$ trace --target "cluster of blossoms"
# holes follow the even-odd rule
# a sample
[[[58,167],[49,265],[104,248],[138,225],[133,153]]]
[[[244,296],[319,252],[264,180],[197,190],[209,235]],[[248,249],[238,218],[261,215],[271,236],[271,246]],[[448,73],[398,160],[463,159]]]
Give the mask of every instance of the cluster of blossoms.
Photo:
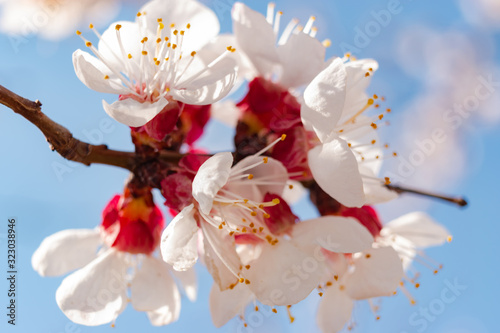
[[[126,184],[123,194],[115,196],[104,209],[101,226],[92,230],[66,230],[46,238],[33,256],[32,265],[43,276],[59,275],[78,269],[65,278],[56,293],[57,304],[72,321],[86,325],[98,325],[114,322],[129,301],[136,310],[146,312],[153,325],[164,325],[177,320],[180,310],[179,286],[191,301],[196,298],[196,284],[193,267],[200,257],[215,282],[210,294],[210,310],[217,328],[239,314],[243,320],[246,306],[252,303],[259,312],[258,303],[277,312],[277,307],[285,306],[293,322],[290,307],[306,298],[315,288],[321,297],[316,321],[323,332],[339,331],[350,322],[354,301],[393,295],[399,289],[414,302],[405,285],[411,283],[418,288],[417,276],[410,270],[412,262],[417,261],[437,271],[441,268],[422,252],[422,248],[439,245],[451,239],[447,230],[422,213],[411,213],[383,225],[372,205],[392,200],[398,195],[386,187],[390,180],[378,177],[385,149],[379,142],[377,130],[388,109],[380,113],[381,97],[365,92],[378,66],[372,59],[358,60],[349,55],[324,59],[330,41],[317,41],[313,16],[303,27],[294,19],[282,29],[280,22],[282,14],[269,4],[266,17],[238,2],[232,9],[233,35],[219,35],[219,23],[215,14],[196,0],[153,0],[140,9],[134,22],[123,21],[112,24],[102,35],[90,24],[99,41],[96,47],[81,31],[77,32],[93,55],[80,49],[73,53],[73,62],[77,76],[88,87],[100,92],[119,95],[112,104],[103,101],[104,109],[109,116],[131,128],[131,135],[137,154],[149,161],[136,169]],[[211,116],[235,127],[235,151],[211,154],[197,150],[195,146]],[[319,217],[301,221],[292,210],[294,200],[306,191],[317,208]],[[153,189],[160,190],[173,219],[166,227],[160,209],[153,203]],[[247,81],[246,95],[237,104],[227,100],[218,102]],[[179,157],[176,161],[161,158],[166,151]]]

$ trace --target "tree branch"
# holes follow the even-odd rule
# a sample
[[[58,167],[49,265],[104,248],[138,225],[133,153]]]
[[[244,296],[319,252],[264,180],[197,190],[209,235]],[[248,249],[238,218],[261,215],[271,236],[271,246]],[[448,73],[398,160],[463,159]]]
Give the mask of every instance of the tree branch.
[[[400,186],[387,184],[389,185],[385,185],[387,188],[399,194],[406,193],[414,194],[426,197],[440,199],[457,205],[461,207],[464,207],[468,205],[468,202],[464,198],[460,197],[451,197],[445,196],[414,189],[407,188]]]
[[[32,123],[43,133],[52,150],[58,152],[63,158],[84,164],[88,166],[94,163],[99,164],[111,165],[133,171],[140,165],[147,162],[147,159],[132,152],[125,152],[108,149],[106,145],[93,145],[76,139],[68,129],[50,119],[41,110],[41,102],[37,100],[34,102],[20,96],[0,85],[0,103],[6,106]],[[169,162],[177,163],[184,155],[172,152],[161,152],[157,158]]]

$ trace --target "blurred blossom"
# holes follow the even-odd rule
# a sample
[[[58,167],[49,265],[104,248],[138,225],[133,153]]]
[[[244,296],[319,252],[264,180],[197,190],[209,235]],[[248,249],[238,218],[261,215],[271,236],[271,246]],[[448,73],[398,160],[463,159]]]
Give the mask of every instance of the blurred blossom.
[[[67,37],[83,24],[85,25],[91,22],[98,25],[112,19],[117,13],[119,8],[117,0],[82,0],[78,1],[62,0],[0,0],[0,32],[7,33],[18,39],[12,42],[23,43],[25,37],[35,34],[50,40],[58,40]]]
[[[500,28],[500,2],[497,0],[477,0],[473,1],[467,0],[460,0],[459,3],[464,16],[466,20],[475,25],[482,27]]]

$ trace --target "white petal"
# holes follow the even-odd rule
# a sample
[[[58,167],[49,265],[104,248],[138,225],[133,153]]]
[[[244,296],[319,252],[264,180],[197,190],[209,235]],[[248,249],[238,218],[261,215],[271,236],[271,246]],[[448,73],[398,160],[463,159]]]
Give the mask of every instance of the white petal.
[[[107,114],[117,121],[131,127],[136,127],[143,126],[161,112],[168,102],[164,97],[154,103],[146,102],[139,102],[131,98],[126,99],[113,102],[115,103],[109,104],[103,100],[103,107]]]
[[[112,67],[115,72],[125,72],[129,78],[134,77],[144,77],[146,73],[141,73],[139,63],[142,56],[143,44],[139,42],[145,37],[155,40],[155,34],[140,27],[138,23],[127,21],[120,21],[112,23],[103,33],[98,45],[98,49],[99,53],[106,63],[106,65]],[[119,31],[121,43],[125,54],[122,53],[120,43],[117,34],[116,25],[122,25]],[[129,53],[132,57],[131,59],[127,58]],[[145,68],[152,70],[148,67],[142,67],[141,71]],[[127,67],[131,72],[128,72]]]
[[[178,271],[174,270],[170,272],[175,276],[187,297],[192,302],[196,301],[197,295],[197,284],[196,269],[192,268],[185,271]]]
[[[90,326],[95,326],[105,324],[114,320],[123,311],[127,304],[126,283],[126,273],[128,266],[124,258],[124,254],[111,249],[101,255],[83,268],[73,273],[64,279],[56,292],[56,301],[59,307],[68,318],[75,323]]]
[[[427,247],[440,245],[444,243],[449,239],[450,235],[449,231],[444,227],[433,220],[426,214],[422,212],[413,212],[402,216],[390,222],[382,229],[385,234],[394,234],[407,239],[416,247]]]
[[[237,124],[239,118],[241,114],[241,110],[235,105],[234,101],[229,100],[225,100],[214,104],[211,107],[211,114],[212,118],[217,120],[228,126],[235,128]]]
[[[206,223],[202,223],[202,228],[204,235],[204,243],[205,255],[204,260],[208,270],[212,276],[215,283],[219,286],[220,290],[225,290],[238,281],[236,275],[241,265],[241,262],[235,249],[234,238],[228,236],[226,230],[220,230]]]
[[[376,175],[371,168],[368,168],[361,164],[359,167],[360,174],[365,177],[363,180],[363,186],[366,200],[365,205],[372,205],[389,201],[394,199],[398,197],[398,194],[394,191],[388,189],[382,181],[383,180],[378,181],[370,178],[366,178],[366,176],[375,178]]]
[[[225,97],[232,89],[237,78],[236,63],[233,59],[226,58],[220,61],[207,72],[198,78],[187,84],[184,84],[185,81],[180,82],[170,91],[170,95],[177,100],[187,104],[198,105],[206,105],[214,103]],[[186,80],[190,80],[190,76],[186,76]]]
[[[307,84],[324,68],[324,61],[326,49],[319,40],[301,32],[297,34],[292,34],[284,45],[280,45],[277,50],[280,57],[280,61],[282,66],[282,75],[279,80],[280,84],[286,88],[297,87]]]
[[[301,117],[303,122],[314,129],[320,140],[324,141],[330,136],[341,116],[344,105],[346,93],[346,73],[342,59],[336,58],[329,66],[317,75],[304,91],[304,100],[301,107]]]
[[[253,155],[245,158],[236,164],[231,170],[231,175],[242,174],[253,174],[253,179],[237,179],[238,183],[235,184],[230,181],[227,187],[230,191],[248,199],[259,202],[263,201],[264,197],[266,193],[272,193],[281,196],[288,181],[288,174],[287,170],[282,163],[272,158],[267,158],[268,163],[262,163],[263,157],[261,156],[254,156]],[[238,171],[255,164],[259,164],[258,165],[242,172]],[[265,184],[268,182],[273,182],[270,184]],[[270,180],[270,175],[273,178]]]
[[[292,241],[299,246],[319,245],[323,248],[333,252],[342,253],[352,253],[359,252],[371,247],[374,241],[372,236],[365,227],[360,224],[356,219],[350,218],[331,216],[326,216],[318,218],[304,221],[295,224],[292,230]]]
[[[354,257],[354,272],[347,277],[346,286],[346,290],[352,298],[357,300],[383,296],[391,296],[396,290],[404,275],[401,259],[392,247],[384,247],[380,248],[367,250]]]
[[[226,324],[231,319],[236,316],[244,313],[244,308],[253,300],[253,295],[249,288],[244,284],[239,283],[232,289],[221,291],[219,287],[214,283],[211,289],[209,299],[211,317],[215,327],[219,328]]]
[[[346,74],[347,72],[346,89],[346,95],[343,114],[341,122],[347,120],[363,108],[366,104],[369,97],[366,93],[366,91],[371,81],[372,75],[378,68],[378,64],[375,60],[369,59],[360,59],[362,60],[350,61],[345,64]],[[370,73],[370,75],[366,77],[366,73]]]
[[[323,262],[323,257],[316,258],[314,253],[300,249],[284,239],[280,239],[274,246],[270,245],[266,242],[262,242],[262,252],[260,257],[250,263],[250,268],[244,272],[246,277],[250,282],[249,287],[261,303],[273,306],[292,305],[297,303],[306,298],[314,288],[318,286],[327,269]]]
[[[142,266],[138,269],[131,283],[131,302],[133,307],[139,311],[147,311],[152,325],[157,326],[167,325],[177,320],[180,313],[180,295],[174,280],[171,276],[167,265],[162,261],[156,258],[149,256],[145,256],[142,262]]]
[[[65,274],[75,269],[83,267],[96,258],[98,248],[101,242],[101,238],[97,229],[71,229],[58,232],[44,239],[33,255],[31,261],[33,269],[38,272],[41,276],[56,276]]]
[[[88,53],[78,49],[73,54],[73,63],[76,75],[88,88],[99,92],[117,94],[124,94],[130,91],[122,85],[120,80],[99,60]]]
[[[218,153],[211,157],[201,165],[192,183],[192,194],[195,200],[198,202],[200,211],[205,214],[209,214],[211,210],[215,196],[219,191],[227,182],[230,175],[230,171],[233,161],[233,157],[231,153],[227,152]]]
[[[233,25],[233,31],[238,43],[239,48],[243,51],[258,71],[263,76],[267,76],[272,73],[274,67],[279,61],[279,57],[276,48],[276,38],[272,26],[268,23],[263,15],[251,9],[242,3],[236,2],[233,7],[232,11]]]
[[[178,30],[185,30],[185,37],[182,43],[182,48],[189,53],[192,51],[197,51],[205,44],[213,38],[219,33],[220,27],[217,17],[213,11],[199,1],[189,0],[156,0],[146,3],[139,11],[147,14],[137,18],[138,21],[145,19],[147,28],[152,31],[156,31],[158,24],[157,18],[161,18],[167,28],[173,23]],[[192,26],[188,29],[185,28],[188,22]]]
[[[358,164],[353,153],[344,140],[340,139],[333,139],[331,141],[315,147],[308,152],[309,165],[314,178],[320,187],[329,195],[344,205],[350,207],[361,207],[365,203],[365,199],[362,180],[358,168]]]
[[[351,317],[352,309],[353,311],[354,302],[345,291],[341,291],[338,285],[334,284],[325,291],[319,303],[317,317],[317,322],[320,329],[323,333],[339,332],[344,327]]]
[[[300,201],[307,193],[307,191],[301,183],[297,181],[292,180],[288,180],[287,183],[287,187],[285,187],[282,198],[290,205],[294,204]]]
[[[173,266],[174,269],[180,271],[184,271],[192,267],[196,262],[198,258],[197,244],[198,240],[198,228],[196,219],[194,217],[194,213],[193,204],[186,207],[171,221],[163,232],[160,247],[162,256],[164,261]]]

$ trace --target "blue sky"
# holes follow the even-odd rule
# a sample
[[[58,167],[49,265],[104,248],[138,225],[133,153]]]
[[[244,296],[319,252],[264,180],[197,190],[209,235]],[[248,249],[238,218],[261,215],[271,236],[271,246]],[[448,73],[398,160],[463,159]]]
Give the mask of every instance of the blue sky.
[[[60,311],[55,302],[54,293],[63,278],[41,278],[31,268],[30,257],[45,236],[66,228],[92,228],[99,223],[101,210],[110,198],[121,191],[127,172],[107,166],[96,165],[89,167],[66,161],[50,150],[41,133],[32,125],[5,107],[0,106],[0,232],[0,270],[5,271],[6,244],[1,235],[7,233],[7,218],[16,217],[18,226],[18,324],[15,329],[6,324],[5,311],[7,285],[5,278],[0,278],[1,331],[78,332],[180,331],[241,332],[241,322],[236,319],[220,329],[214,329],[209,314],[208,301],[211,279],[202,266],[198,266],[199,296],[195,305],[184,299],[179,321],[167,327],[159,328],[151,327],[145,314],[133,310],[130,306],[118,319],[116,326],[85,327],[72,324]],[[439,192],[464,194],[471,203],[467,209],[459,209],[447,204],[405,199],[381,206],[382,215],[388,220],[403,212],[424,208],[453,233],[454,242],[426,252],[445,267],[437,276],[424,266],[416,266],[422,272],[421,289],[411,291],[418,303],[412,307],[403,295],[382,300],[381,321],[376,321],[365,303],[361,302],[354,312],[359,332],[425,332],[482,333],[498,331],[495,313],[500,295],[497,286],[499,243],[496,238],[500,231],[497,214],[500,158],[500,136],[497,123],[474,116],[469,117],[457,136],[466,164],[458,176],[447,182],[436,183],[437,188],[425,188]],[[306,1],[276,1],[278,8],[284,11],[284,21],[296,16],[305,22],[310,14],[317,16],[318,39],[330,38],[333,43],[327,56],[342,54],[342,45],[348,44],[357,48],[356,56],[376,58],[381,65],[370,89],[376,92],[382,91],[396,112],[384,137],[396,146],[405,147],[397,129],[407,128],[412,110],[409,105],[432,89],[439,93],[439,88],[429,83],[433,74],[426,68],[417,69],[417,75],[408,73],[406,62],[418,63],[418,59],[401,58],[401,41],[412,32],[429,30],[435,33],[455,32],[467,37],[476,48],[485,75],[499,64],[500,36],[495,30],[471,25],[464,18],[456,1],[400,0],[397,14],[392,14],[387,24],[362,47],[356,44],[357,31],[363,31],[377,20],[373,13],[388,9],[392,1],[383,0],[333,1],[310,0]],[[102,125],[109,118],[102,110],[101,99],[107,97],[86,88],[74,74],[71,57],[74,50],[83,47],[81,40],[75,35],[59,42],[51,42],[30,37],[16,49],[6,35],[0,35],[0,84],[29,99],[41,99],[46,114],[72,131],[76,137],[94,143],[105,143],[113,149],[132,150],[128,128],[115,122],[111,127]],[[315,314],[318,296],[313,295],[292,309],[297,321],[290,325],[282,308],[278,314],[262,315],[262,326],[256,327],[253,332],[291,332],[316,331]],[[204,145],[216,150],[229,149],[232,131],[212,122],[203,140]],[[218,15],[224,32],[231,29],[230,8],[231,0],[204,0]],[[457,162],[452,158],[437,167],[425,163],[416,169],[417,175],[436,171],[444,174],[453,172]],[[128,3],[120,13],[120,18],[131,20],[139,6]],[[446,303],[442,296],[452,283],[463,286],[462,290],[454,288],[454,300]],[[305,201],[296,208],[303,218],[315,213]],[[264,13],[267,1],[242,1]]]

